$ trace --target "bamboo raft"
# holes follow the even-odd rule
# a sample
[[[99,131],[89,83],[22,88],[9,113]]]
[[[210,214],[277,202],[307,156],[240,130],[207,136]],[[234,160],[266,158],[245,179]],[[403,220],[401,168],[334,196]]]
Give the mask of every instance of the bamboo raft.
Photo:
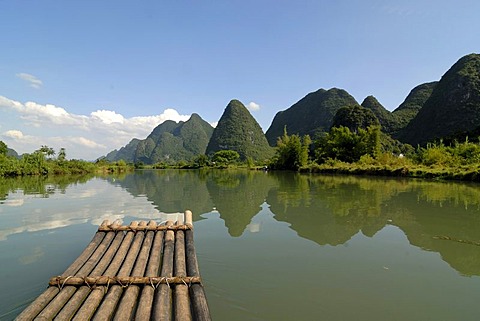
[[[133,222],[127,226],[122,226],[117,221],[111,224],[107,221],[103,222],[90,243],[81,254],[63,274],[50,279],[48,288],[19,315],[15,320],[187,320],[211,320],[203,286],[200,278],[193,237],[192,212],[185,211],[185,224],[182,217],[175,222],[170,221],[160,225],[153,221],[147,222]]]

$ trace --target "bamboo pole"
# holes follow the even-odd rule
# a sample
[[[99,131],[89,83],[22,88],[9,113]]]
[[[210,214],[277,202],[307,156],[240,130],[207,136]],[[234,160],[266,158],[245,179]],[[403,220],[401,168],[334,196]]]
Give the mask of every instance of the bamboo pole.
[[[37,298],[44,308],[38,316],[38,320],[50,320],[61,310],[55,319],[62,320],[88,320],[93,316],[93,320],[111,319],[115,312],[115,320],[150,320],[171,320],[173,316],[177,320],[211,320],[203,287],[201,282],[193,239],[192,212],[185,211],[185,224],[181,218],[174,224],[170,220],[166,225],[156,226],[156,222],[132,222],[126,230],[119,224],[108,225],[108,221],[103,223],[89,245],[80,256],[66,271],[75,273],[69,275],[63,274],[50,280],[51,293],[44,292],[44,304]],[[142,292],[139,299],[140,288]],[[62,288],[59,294],[58,288]]]
[[[66,286],[61,289],[59,294],[53,299],[37,317],[40,320],[50,320],[54,318],[70,299],[73,295],[76,292],[77,288],[73,286]],[[85,276],[89,274],[94,268],[110,245],[116,233],[107,233],[101,243],[87,261],[80,269],[76,274],[78,276]]]
[[[182,284],[176,284],[174,294],[174,310],[175,320],[182,321],[191,321],[192,317],[190,307],[189,296],[189,292],[187,283]],[[174,275],[177,277],[186,277],[187,275],[186,271],[185,242],[185,236],[183,230],[177,230],[175,234],[175,254],[174,258],[175,264],[175,271]],[[183,217],[180,217],[176,224],[183,224]]]
[[[55,320],[70,320],[83,303],[91,291],[92,290],[91,286],[93,283],[87,281],[83,284],[77,284],[85,286],[80,287],[65,305],[55,318]],[[107,232],[114,236],[114,239],[101,259],[95,267],[90,274],[91,277],[101,276],[114,256],[120,245],[123,239],[123,233]],[[66,278],[63,281],[57,280],[57,284],[74,285],[72,284],[67,284],[70,278]],[[118,220],[112,224],[112,226],[119,225]],[[55,285],[51,281],[49,285]]]
[[[156,231],[145,274],[146,277],[155,277],[159,275],[160,264],[163,252],[164,231],[160,230]],[[140,298],[139,303],[135,317],[135,320],[141,321],[145,321],[149,320],[152,312],[152,305],[154,296],[155,288],[148,286],[144,286]]]
[[[172,311],[171,310],[171,290],[169,284],[160,284],[156,291],[154,299],[153,306],[152,316],[154,320],[171,320]],[[174,230],[167,230],[165,234],[163,259],[161,271],[161,276],[172,277],[173,272],[174,256]],[[172,223],[170,220],[166,225],[171,225]]]
[[[137,304],[137,300],[140,290],[139,285],[131,285],[126,289],[118,306],[115,315],[114,320],[121,321],[125,320],[130,320],[134,314],[135,309]],[[154,231],[152,230],[146,233],[144,240],[134,266],[132,273],[133,276],[142,276],[144,275],[154,235]],[[150,221],[148,225],[150,227],[155,227],[156,223],[154,221]],[[140,231],[136,234],[144,235],[144,231]]]
[[[100,286],[95,287],[95,289],[91,291],[89,295],[80,309],[77,313],[73,320],[89,320],[95,312],[100,304],[103,298],[108,290],[109,285],[107,281],[107,284]],[[119,249],[116,251],[115,256],[108,266],[107,270],[103,273],[107,276],[115,276],[120,268],[127,254],[134,237],[134,232],[123,234],[123,231],[116,234],[119,235],[124,235]],[[132,222],[132,224],[139,224],[136,222]]]
[[[53,287],[49,287],[26,308],[22,313],[17,316],[15,320],[21,321],[26,320],[31,320],[35,318],[48,304],[59,292],[59,288]],[[97,232],[94,236],[91,241],[80,255],[62,274],[62,276],[74,275],[80,268],[83,264],[92,254],[98,246],[102,241],[106,233],[102,232]],[[102,222],[102,226],[108,225],[108,221]]]
[[[211,318],[205,294],[202,284],[192,284],[190,288],[190,292],[193,312],[195,320],[204,321],[211,321]],[[187,267],[187,276],[200,277],[194,242],[193,235],[193,230],[185,230],[186,247]],[[192,214],[188,209],[185,213],[185,219],[187,226],[188,224],[192,225]]]
[[[106,296],[93,318],[93,320],[108,320],[113,313],[115,309],[123,291],[123,287],[119,285],[115,285],[110,288]],[[120,276],[128,276],[131,271],[141,245],[143,237],[143,233],[137,233],[134,238],[127,255],[122,265],[118,274]],[[132,226],[137,226],[138,222],[132,222]],[[146,224],[144,221],[139,224]],[[131,231],[127,233],[135,233]]]

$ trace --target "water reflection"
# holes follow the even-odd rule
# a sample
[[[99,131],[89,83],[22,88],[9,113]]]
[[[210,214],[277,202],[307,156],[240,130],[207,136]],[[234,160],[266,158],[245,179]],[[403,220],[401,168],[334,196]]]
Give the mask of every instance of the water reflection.
[[[266,202],[277,221],[287,222],[301,237],[311,240],[320,245],[343,245],[359,232],[370,238],[388,225],[397,226],[404,232],[411,244],[426,250],[440,253],[443,259],[459,272],[466,275],[480,275],[480,250],[478,246],[451,241],[457,239],[479,241],[480,229],[480,190],[477,184],[445,183],[418,180],[386,179],[345,176],[302,175],[282,172],[270,173],[247,171],[160,171],[152,172],[146,171],[115,182],[134,195],[145,195],[161,212],[182,211],[188,208],[193,210],[196,220],[201,219],[201,214],[217,210],[231,237],[240,237],[245,231],[260,232],[262,226],[252,219],[260,212],[262,204]],[[435,236],[447,236],[453,240],[436,239]]]
[[[260,173],[249,171],[238,172],[234,175],[228,171],[213,171],[207,180],[207,187],[213,202],[220,216],[224,221],[230,235],[236,237],[241,235],[248,226],[251,231],[259,230],[258,226],[251,222],[252,218],[261,211],[261,206],[265,201],[266,196],[269,190],[275,185],[275,181],[272,177],[262,172]]]
[[[359,232],[366,236],[371,237],[381,230],[388,224],[397,226],[404,232],[411,244],[426,250],[440,253],[443,259],[459,272],[466,275],[480,275],[480,247],[473,245],[453,241],[460,240],[480,241],[480,221],[479,209],[480,191],[478,185],[453,183],[428,182],[416,180],[377,179],[343,176],[303,176],[297,175],[295,179],[302,182],[296,193],[291,194],[292,178],[280,178],[278,187],[269,191],[267,201],[277,220],[288,222],[299,235],[322,245],[337,245],[344,244]],[[436,236],[448,236],[449,240],[436,239]]]
[[[206,182],[209,172],[181,170],[169,170],[167,171],[139,171],[134,175],[127,175],[122,178],[112,179],[108,179],[114,184],[122,187],[135,197],[144,196],[161,212],[168,213],[184,212],[187,209],[192,210],[194,222],[201,219],[200,214],[211,211],[213,207],[209,192],[206,186]]]
[[[164,171],[141,171],[134,175],[128,175],[121,179],[110,180],[111,183],[122,187],[134,196],[145,196],[161,212],[182,212],[187,209],[192,210],[194,221],[202,220],[201,215],[216,210],[224,221],[231,236],[240,236],[250,223],[252,218],[259,212],[269,189],[275,185],[276,179],[262,172],[211,170],[207,171],[168,170]]]
[[[105,183],[106,179],[114,180],[112,177],[105,178],[71,177],[25,177],[18,179],[0,179],[0,187],[3,197],[0,206],[0,216],[2,223],[0,230],[0,241],[4,241],[11,236],[22,233],[28,233],[54,231],[64,227],[88,223],[97,227],[105,219],[112,221],[117,219],[122,220],[127,217],[137,219],[163,221],[168,219],[167,215],[156,210],[152,204],[143,197],[135,197],[120,187]]]
[[[0,183],[0,215],[2,222],[0,241],[19,233],[55,230],[61,227],[86,223],[98,225],[105,219],[142,219],[167,220],[167,213],[181,213],[186,209],[192,210],[195,221],[201,220],[204,213],[218,212],[231,237],[241,237],[245,231],[252,233],[262,233],[262,223],[254,219],[263,208],[268,208],[276,221],[285,222],[301,237],[323,246],[343,245],[360,233],[367,237],[372,237],[389,225],[399,227],[411,244],[426,251],[437,252],[452,267],[464,275],[480,275],[480,247],[473,244],[456,242],[460,240],[480,242],[480,189],[478,184],[445,183],[417,180],[385,179],[345,176],[303,175],[283,172],[269,173],[250,171],[167,171],[141,171],[134,174],[99,178],[81,177],[2,179]],[[42,254],[38,249],[22,262],[27,263]],[[435,236],[446,236],[439,239]]]

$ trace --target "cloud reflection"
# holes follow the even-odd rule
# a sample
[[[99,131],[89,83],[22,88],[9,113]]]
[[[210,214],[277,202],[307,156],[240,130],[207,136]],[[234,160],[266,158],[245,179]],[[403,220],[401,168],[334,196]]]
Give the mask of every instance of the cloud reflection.
[[[74,225],[89,223],[96,226],[100,225],[105,220],[111,221],[129,219],[161,222],[169,220],[176,221],[178,216],[183,213],[164,213],[159,211],[144,197],[135,197],[119,186],[111,185],[100,179],[94,179],[87,184],[71,185],[66,193],[52,193],[47,200],[29,195],[22,195],[22,199],[9,199],[10,196],[15,197],[19,196],[8,195],[6,200],[0,206],[9,206],[8,214],[2,211],[3,226],[0,230],[0,241],[4,241],[11,235],[22,233],[30,233],[53,230]]]

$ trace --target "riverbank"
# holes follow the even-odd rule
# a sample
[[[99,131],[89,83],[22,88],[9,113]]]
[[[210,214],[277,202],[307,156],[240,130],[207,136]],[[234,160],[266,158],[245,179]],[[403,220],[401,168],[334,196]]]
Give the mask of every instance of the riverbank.
[[[314,164],[300,168],[298,172],[307,173],[342,174],[356,175],[375,176],[402,177],[447,180],[454,180],[480,182],[480,165],[476,164],[453,167],[448,167],[432,165],[431,166],[421,165],[384,165],[368,164],[346,163],[335,161],[330,163],[320,164]]]

